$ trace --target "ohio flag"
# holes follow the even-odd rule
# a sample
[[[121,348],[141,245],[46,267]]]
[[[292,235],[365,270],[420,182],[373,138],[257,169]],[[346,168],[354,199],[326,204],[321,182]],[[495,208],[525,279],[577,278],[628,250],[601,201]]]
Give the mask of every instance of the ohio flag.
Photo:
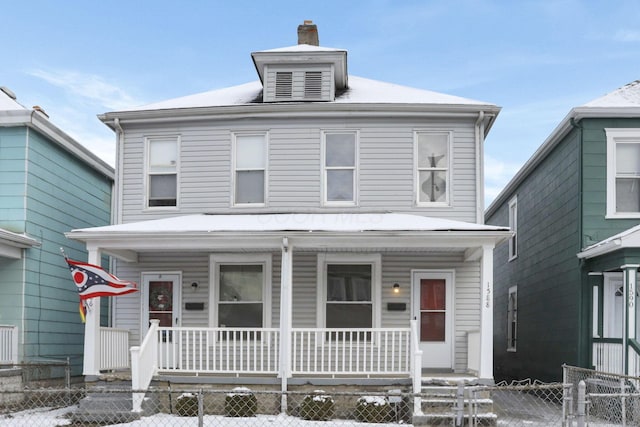
[[[81,301],[95,297],[108,296],[115,296],[127,294],[138,291],[136,283],[121,280],[107,272],[98,266],[73,260],[66,258],[73,279],[77,287],[78,292]]]

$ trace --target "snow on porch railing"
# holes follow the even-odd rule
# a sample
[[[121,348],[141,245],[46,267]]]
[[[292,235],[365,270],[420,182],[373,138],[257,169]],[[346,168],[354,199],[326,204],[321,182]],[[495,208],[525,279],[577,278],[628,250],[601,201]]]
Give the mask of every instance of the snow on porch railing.
[[[592,351],[593,355],[592,363],[596,370],[599,371],[617,374],[623,374],[623,345],[621,341],[617,342],[594,342]]]
[[[106,370],[127,369],[130,367],[129,356],[129,331],[124,329],[101,327],[100,330],[101,353],[100,358],[100,370]]]
[[[266,374],[277,374],[279,370],[279,346],[280,334],[278,328],[226,328],[160,327],[157,333],[158,359],[159,371],[170,372],[197,373]]]
[[[411,371],[411,336],[409,328],[372,328],[350,329],[324,328],[292,328],[292,374],[320,374],[337,375],[346,374],[351,375],[355,374],[365,375],[390,374],[409,375]]]
[[[18,327],[11,325],[0,325],[0,364],[13,364],[18,363]]]

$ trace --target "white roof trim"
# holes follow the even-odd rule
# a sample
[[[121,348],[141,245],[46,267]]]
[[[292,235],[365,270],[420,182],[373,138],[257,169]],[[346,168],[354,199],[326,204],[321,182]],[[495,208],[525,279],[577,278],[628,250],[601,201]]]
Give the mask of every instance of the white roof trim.
[[[36,246],[40,246],[40,242],[23,234],[14,233],[0,228],[0,257],[4,257],[14,259],[18,259],[22,258],[22,249],[24,249]]]
[[[640,224],[585,248],[577,255],[579,259],[589,259],[613,252],[619,249],[630,248],[640,248]]]

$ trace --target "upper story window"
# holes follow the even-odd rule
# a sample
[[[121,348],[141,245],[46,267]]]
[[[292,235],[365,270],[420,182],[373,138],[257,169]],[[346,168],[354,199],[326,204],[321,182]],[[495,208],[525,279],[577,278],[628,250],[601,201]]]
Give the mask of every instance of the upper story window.
[[[267,156],[267,133],[260,133],[258,134],[235,134],[233,151],[234,157],[234,187],[233,191],[234,205],[265,205]]]
[[[416,132],[416,163],[417,201],[418,205],[449,205],[450,158],[450,143],[451,137],[450,132]]]
[[[513,233],[513,234],[509,240],[509,260],[516,258],[518,253],[517,244],[518,213],[517,200],[517,196],[510,200],[508,205],[509,213],[509,227]]]
[[[177,201],[178,167],[179,137],[174,136],[170,137],[150,137],[146,139],[147,143],[147,207],[177,207]]]
[[[325,132],[323,136],[324,172],[323,170],[324,190],[324,203],[331,205],[352,205],[356,203],[357,184],[357,164],[358,160],[357,151],[357,132]]]
[[[630,128],[621,128],[613,129],[605,129],[607,138],[607,217],[630,218],[640,218],[640,129]]]

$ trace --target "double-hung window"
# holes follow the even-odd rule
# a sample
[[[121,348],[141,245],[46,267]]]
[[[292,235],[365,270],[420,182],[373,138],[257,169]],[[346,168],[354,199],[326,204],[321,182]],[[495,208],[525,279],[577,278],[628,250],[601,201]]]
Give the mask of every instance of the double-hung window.
[[[177,207],[178,165],[179,137],[173,136],[171,137],[147,137],[147,207]]]
[[[510,200],[508,205],[509,213],[509,227],[513,234],[509,240],[509,260],[515,259],[518,253],[517,244],[518,213],[517,202],[517,196]]]
[[[353,131],[323,132],[323,150],[324,166],[323,170],[324,192],[324,203],[328,205],[352,205],[356,204],[357,196],[357,165],[358,161],[357,148],[357,132]]]
[[[517,286],[512,286],[514,287],[509,288],[508,299],[507,326],[507,350],[515,352],[517,345]]]
[[[234,134],[234,187],[233,191],[234,205],[265,205],[267,158],[267,137],[266,133],[259,133],[257,134]]]
[[[324,323],[325,328],[344,329],[356,329],[376,327],[380,285],[380,257],[375,255],[369,256],[323,254],[318,257],[318,270],[321,293],[318,310],[320,324]],[[336,339],[352,339],[368,337],[368,334],[346,331],[331,335]]]
[[[211,269],[214,275],[214,300],[212,304],[214,311],[211,316],[215,321],[214,326],[235,328],[240,327],[259,328],[268,327],[267,323],[270,315],[269,303],[270,299],[271,258],[267,255],[214,255],[211,260]]]
[[[450,143],[451,137],[450,132],[433,132],[421,131],[416,133],[416,161],[417,205],[449,205],[450,158]]]
[[[607,217],[640,218],[640,129],[608,128],[606,132],[607,142]]]

